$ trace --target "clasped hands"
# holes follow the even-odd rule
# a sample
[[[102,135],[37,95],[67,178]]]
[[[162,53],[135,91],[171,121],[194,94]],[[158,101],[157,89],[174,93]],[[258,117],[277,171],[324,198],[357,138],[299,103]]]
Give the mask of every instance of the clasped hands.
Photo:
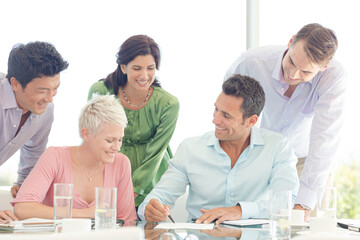
[[[199,224],[202,223],[208,224],[216,220],[214,223],[219,224],[226,220],[236,220],[241,219],[242,213],[241,206],[235,206],[231,207],[222,207],[210,209],[199,209],[204,214],[195,221]],[[146,205],[144,213],[146,221],[151,222],[159,222],[166,221],[170,213],[170,208],[168,205],[160,203],[157,199],[151,199],[147,205]]]

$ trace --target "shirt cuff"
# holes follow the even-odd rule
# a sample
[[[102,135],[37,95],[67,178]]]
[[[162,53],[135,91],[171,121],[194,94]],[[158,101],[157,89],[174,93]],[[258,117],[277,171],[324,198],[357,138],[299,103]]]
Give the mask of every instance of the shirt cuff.
[[[18,175],[17,181],[13,183],[15,184],[13,185],[17,185],[21,186],[25,180],[26,177],[25,177]]]
[[[251,202],[239,202],[242,211],[242,215],[241,219],[255,218],[259,217],[259,207],[257,203]]]
[[[300,187],[295,203],[296,204],[302,204],[307,206],[311,208],[311,209],[315,209],[314,208],[317,203],[317,192],[304,186],[305,185],[301,184]]]
[[[146,221],[144,214],[145,207],[149,203],[144,201],[138,208],[138,212],[137,213],[139,217],[142,221]]]

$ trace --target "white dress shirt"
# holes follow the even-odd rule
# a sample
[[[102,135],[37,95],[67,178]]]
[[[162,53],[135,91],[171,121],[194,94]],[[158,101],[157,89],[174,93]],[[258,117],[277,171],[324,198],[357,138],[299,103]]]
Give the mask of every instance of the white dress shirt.
[[[296,202],[313,208],[317,202],[317,196],[320,188],[324,187],[328,178],[333,161],[334,163],[337,148],[339,144],[339,136],[340,130],[343,120],[343,112],[345,85],[345,72],[341,64],[337,60],[332,60],[326,70],[317,74],[311,81],[304,83],[298,85],[290,98],[283,95],[290,86],[283,81],[282,66],[282,61],[286,48],[282,46],[269,46],[252,49],[244,53],[234,62],[225,75],[225,80],[235,73],[250,76],[260,82],[265,92],[266,100],[261,122],[261,127],[266,128],[281,133],[287,137],[293,147],[298,158],[306,157],[305,165],[300,178],[300,187]]]

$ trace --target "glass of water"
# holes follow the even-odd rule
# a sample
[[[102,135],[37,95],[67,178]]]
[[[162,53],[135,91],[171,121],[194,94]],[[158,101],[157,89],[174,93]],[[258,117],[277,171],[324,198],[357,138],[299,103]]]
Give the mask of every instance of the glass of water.
[[[54,186],[54,219],[56,220],[66,218],[71,218],[72,216],[73,195],[73,184],[59,183],[55,183]]]
[[[116,227],[116,220],[117,212],[116,214],[117,200],[117,188],[105,187],[97,187],[95,190],[95,229],[97,230],[110,229],[115,229]]]
[[[290,239],[291,233],[291,211],[292,207],[291,196],[291,191],[270,191],[269,212],[269,216],[270,222],[269,226],[271,239]]]
[[[336,219],[337,196],[337,189],[333,187],[329,188],[326,188],[321,191],[318,195],[318,208],[317,217],[320,218],[329,218]],[[323,193],[323,194],[320,193],[324,192]]]

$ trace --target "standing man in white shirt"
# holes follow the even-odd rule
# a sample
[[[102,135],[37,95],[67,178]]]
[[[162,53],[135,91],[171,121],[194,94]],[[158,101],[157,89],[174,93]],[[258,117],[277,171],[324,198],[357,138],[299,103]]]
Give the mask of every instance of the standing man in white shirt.
[[[330,180],[329,176],[339,143],[339,133],[342,124],[345,86],[344,79],[346,74],[341,64],[333,58],[338,46],[337,37],[333,31],[318,24],[314,23],[305,26],[295,35],[290,40],[287,47],[277,46],[268,46],[249,50],[241,55],[232,65],[227,72],[225,79],[236,73],[250,76],[258,80],[264,89],[266,97],[266,102],[262,116],[261,127],[276,131],[288,137],[298,158],[297,168],[300,179],[300,187],[294,209],[304,209],[307,215],[313,210],[317,202],[317,196]]]

